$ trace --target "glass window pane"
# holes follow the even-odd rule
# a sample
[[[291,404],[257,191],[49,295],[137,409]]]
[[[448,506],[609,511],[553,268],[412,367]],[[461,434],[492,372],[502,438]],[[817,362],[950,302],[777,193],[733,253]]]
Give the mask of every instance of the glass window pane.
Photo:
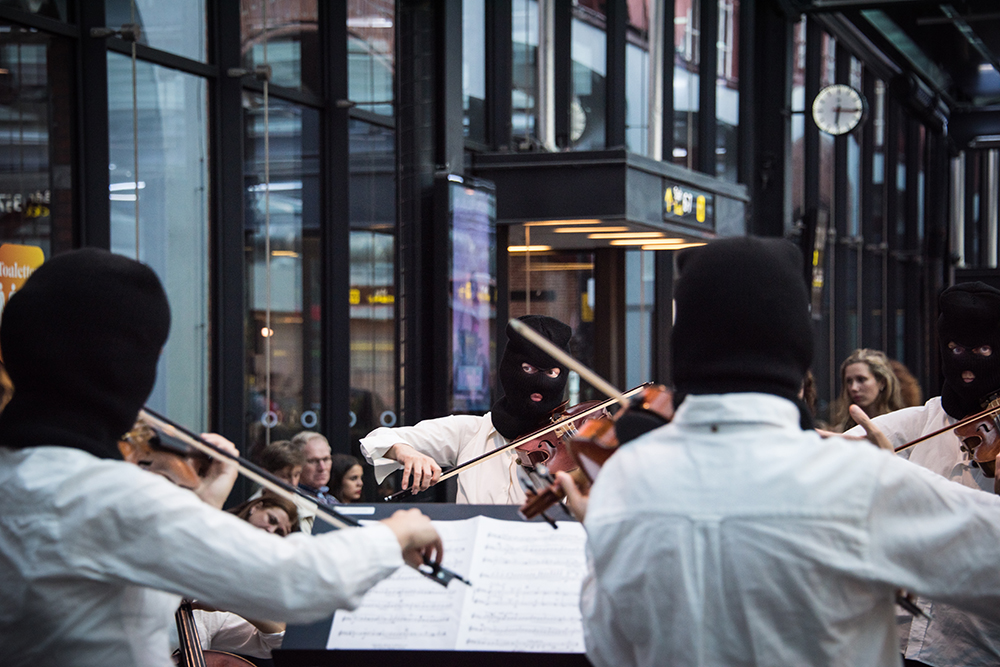
[[[626,79],[625,83],[626,103],[625,137],[627,150],[644,155],[650,155],[649,137],[650,80],[649,51],[651,0],[640,0],[628,4],[628,17],[626,55]]]
[[[135,22],[142,28],[139,43],[195,60],[206,61],[207,30],[205,0],[172,0],[168,2],[160,0],[105,0],[106,25],[116,27]]]
[[[607,39],[605,29],[596,25],[598,17],[583,15],[584,18],[573,17],[571,26],[572,42],[572,91],[570,115],[570,138],[574,148],[580,150],[591,150],[602,149],[605,145],[606,51]]]
[[[626,324],[625,328],[626,336],[626,387],[633,387],[648,381],[654,374],[651,357],[655,295],[655,251],[629,250],[625,254]]]
[[[396,184],[395,179],[395,130],[352,119],[349,130],[350,170],[350,395],[351,452],[360,457],[359,440],[377,427],[397,425],[397,379],[395,285],[396,252],[395,219]],[[372,501],[393,492],[394,475],[386,479],[387,486],[381,491],[377,489],[372,469],[365,465],[363,499]]]
[[[245,173],[246,184],[245,231],[247,310],[246,320],[247,360],[248,447],[258,447],[269,441],[285,439],[302,429],[315,429],[319,422],[321,350],[320,341],[321,310],[319,200],[319,114],[316,110],[270,98],[268,112],[269,155],[264,151],[265,113],[263,96],[248,93],[244,95]],[[265,181],[265,160],[269,164],[270,186]]]
[[[15,8],[36,15],[62,21],[67,21],[67,4],[66,0],[45,0],[38,2],[29,2],[25,0],[0,0],[0,6]]]
[[[75,80],[71,64],[77,53],[72,42],[15,26],[0,24],[0,133],[0,242],[41,247],[45,258],[73,247],[73,166],[75,111]],[[10,283],[0,283],[0,307],[12,292]]]
[[[698,124],[700,77],[700,0],[676,0],[674,6],[674,112],[673,163],[698,171]]]
[[[739,94],[739,37],[740,5],[739,0],[719,0],[719,34],[717,44],[716,109],[717,130],[716,135],[716,174],[724,180],[733,183],[737,182],[738,156]]]
[[[799,221],[804,213],[805,182],[804,177],[805,163],[804,152],[805,112],[805,63],[806,41],[806,22],[803,18],[795,24],[793,31],[794,54],[792,78],[791,103],[792,114],[791,118],[792,174],[792,190],[791,194],[792,208],[792,221]]]
[[[473,140],[482,142],[486,141],[485,118],[485,81],[486,77],[485,32],[485,0],[463,0],[463,67],[462,65],[464,135]]]
[[[320,67],[321,61],[318,37],[318,13],[316,0],[299,0],[295,2],[277,2],[262,0],[241,0],[241,48],[244,69],[252,70],[258,65],[267,63],[271,68],[271,84],[320,94]]]
[[[537,0],[512,0],[512,81],[511,122],[512,140],[515,145],[523,144],[529,148],[536,136],[536,103],[538,92],[537,69],[537,51],[539,35],[539,13]]]
[[[393,116],[394,90],[393,86],[394,66],[395,6],[393,0],[350,0],[348,7],[348,77],[350,99],[358,104],[361,109],[388,116]]]
[[[206,429],[209,424],[209,227],[207,83],[204,79],[138,60],[136,73],[138,109],[138,176],[134,167],[132,72],[132,60],[122,54],[108,52],[109,102],[109,193],[111,213],[111,250],[149,264],[161,278],[171,304],[172,320],[170,336],[159,361],[157,383],[147,403],[192,429]]]

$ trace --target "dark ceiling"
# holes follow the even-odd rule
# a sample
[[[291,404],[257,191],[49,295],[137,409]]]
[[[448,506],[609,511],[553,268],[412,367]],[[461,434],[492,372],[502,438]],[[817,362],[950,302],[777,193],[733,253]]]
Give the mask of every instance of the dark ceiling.
[[[948,121],[950,134],[959,146],[1000,143],[1000,94],[1000,0],[785,0],[786,6],[811,15],[830,17],[849,22],[902,69],[915,104],[929,111],[937,108]]]

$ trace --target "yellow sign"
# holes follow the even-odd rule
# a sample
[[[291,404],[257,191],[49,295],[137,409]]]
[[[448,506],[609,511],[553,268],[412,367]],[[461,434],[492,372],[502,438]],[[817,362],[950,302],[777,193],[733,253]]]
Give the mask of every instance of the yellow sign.
[[[3,308],[14,293],[20,289],[28,278],[44,261],[44,254],[40,247],[12,244],[1,244],[0,249],[0,317],[2,317]]]

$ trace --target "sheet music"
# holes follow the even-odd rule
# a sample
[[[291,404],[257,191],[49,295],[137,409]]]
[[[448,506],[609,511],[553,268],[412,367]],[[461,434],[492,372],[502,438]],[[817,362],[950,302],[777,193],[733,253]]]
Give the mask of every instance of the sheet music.
[[[558,531],[545,524],[497,520],[481,516],[466,520],[433,522],[445,544],[445,565],[472,581],[472,588],[456,582],[444,589],[405,567],[371,589],[357,610],[336,612],[327,646],[331,649],[386,649],[516,651],[529,652],[584,652],[579,606],[580,589],[586,570],[584,551],[585,533],[580,523],[560,522]]]

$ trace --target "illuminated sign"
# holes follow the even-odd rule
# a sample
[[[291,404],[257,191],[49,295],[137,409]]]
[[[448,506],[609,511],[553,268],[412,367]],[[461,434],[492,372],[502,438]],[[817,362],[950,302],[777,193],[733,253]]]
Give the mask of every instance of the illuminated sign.
[[[663,217],[665,221],[702,225],[714,227],[714,194],[694,189],[688,186],[664,181],[665,187]]]

